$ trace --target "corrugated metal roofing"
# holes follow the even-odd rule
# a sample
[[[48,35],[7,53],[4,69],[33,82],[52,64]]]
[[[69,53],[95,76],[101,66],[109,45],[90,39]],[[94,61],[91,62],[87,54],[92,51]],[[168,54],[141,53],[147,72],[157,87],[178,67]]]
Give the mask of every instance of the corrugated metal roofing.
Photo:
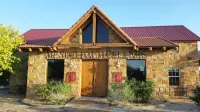
[[[195,34],[185,27],[186,26],[180,25],[176,25],[172,26],[154,26],[138,27],[121,27],[122,30],[126,33],[132,38],[141,37],[157,37],[157,36],[165,38],[165,39],[173,41],[178,40],[186,41],[191,40],[200,40],[200,38]]]
[[[142,37],[140,38],[132,38],[135,43],[136,41],[136,44],[140,47],[163,47],[161,46],[166,47],[175,47],[179,46],[174,43],[161,37]]]
[[[43,39],[29,40],[25,41],[28,43],[26,44],[25,44],[19,47],[25,48],[28,47],[50,47],[61,37],[56,37],[54,38],[47,38]]]
[[[26,32],[23,34],[24,38],[25,41],[30,40],[39,40],[43,39],[52,38],[60,37],[65,34],[68,30],[69,29],[30,29],[30,30]]]

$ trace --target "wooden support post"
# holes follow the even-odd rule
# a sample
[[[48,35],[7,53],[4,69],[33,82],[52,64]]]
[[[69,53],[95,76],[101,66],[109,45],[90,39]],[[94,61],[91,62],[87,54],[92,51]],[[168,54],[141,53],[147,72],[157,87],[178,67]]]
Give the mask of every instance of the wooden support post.
[[[163,47],[163,50],[166,50],[166,47]]]
[[[152,47],[149,47],[149,51],[152,51]]]
[[[30,48],[28,48],[29,52],[32,52],[32,49]]]
[[[41,48],[39,48],[39,51],[42,52],[44,50]]]
[[[19,50],[17,51],[22,52],[22,49],[20,48],[17,49]]]
[[[81,45],[82,43],[82,30],[83,29],[79,28],[78,32],[79,38],[78,36],[79,42]]]
[[[93,44],[97,43],[96,42],[96,18],[97,20],[96,15],[96,11],[94,11],[93,14],[93,31],[92,36]]]

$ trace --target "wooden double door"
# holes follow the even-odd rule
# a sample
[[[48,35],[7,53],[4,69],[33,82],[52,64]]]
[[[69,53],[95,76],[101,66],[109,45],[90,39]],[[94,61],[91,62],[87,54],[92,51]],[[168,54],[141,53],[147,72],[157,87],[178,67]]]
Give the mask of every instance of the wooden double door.
[[[108,87],[108,61],[106,60],[83,60],[82,63],[82,76],[81,91],[81,95],[84,96],[90,96],[103,97],[107,95]]]

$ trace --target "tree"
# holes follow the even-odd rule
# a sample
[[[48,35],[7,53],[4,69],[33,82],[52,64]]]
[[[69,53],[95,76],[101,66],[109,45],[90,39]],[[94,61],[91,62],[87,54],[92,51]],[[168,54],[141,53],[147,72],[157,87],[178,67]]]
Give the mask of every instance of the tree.
[[[17,47],[22,44],[24,43],[23,37],[19,35],[19,30],[15,30],[13,27],[9,26],[8,27],[6,26],[2,26],[4,25],[0,24],[0,76],[3,72],[4,71],[8,71],[12,73],[16,73],[18,71],[18,67],[20,63],[20,57],[16,55],[17,51]]]

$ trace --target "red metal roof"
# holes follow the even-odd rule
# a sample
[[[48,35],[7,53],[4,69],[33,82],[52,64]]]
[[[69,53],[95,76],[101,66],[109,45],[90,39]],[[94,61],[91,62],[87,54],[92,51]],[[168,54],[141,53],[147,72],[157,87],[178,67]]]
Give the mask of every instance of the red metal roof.
[[[140,47],[162,47],[160,46],[167,47],[175,47],[179,46],[174,43],[161,37],[142,37],[140,38],[132,38],[135,43]]]
[[[30,29],[30,30],[26,32],[23,34],[21,34],[25,37],[24,38],[25,41],[30,40],[39,40],[43,39],[52,38],[60,37],[65,34],[68,30],[69,29]]]
[[[133,38],[140,37],[157,37],[157,36],[165,38],[165,39],[173,41],[178,40],[182,41],[195,40],[200,40],[200,38],[195,34],[185,27],[186,26],[180,25],[176,25],[172,26],[154,26],[138,27],[121,27],[121,29],[131,37]]]
[[[164,44],[168,45],[170,42],[167,44],[166,41],[176,41],[176,40],[181,41],[195,41],[200,40],[200,37],[199,37],[188,29],[182,25],[176,25],[172,26],[155,26],[135,27],[121,27],[121,28],[124,32],[128,34],[129,37],[133,38],[134,41],[137,41],[138,46],[146,46],[151,44],[153,46],[152,44],[156,45],[165,46],[164,45]],[[67,32],[68,32],[68,29],[31,29],[23,34],[24,38],[24,40],[28,43],[20,47],[28,47],[33,46],[31,47],[48,46],[46,47],[51,46],[62,36]],[[165,42],[164,41],[160,41],[162,40],[154,37],[161,37],[166,40]],[[145,40],[144,37],[149,37],[147,42]],[[162,45],[158,42],[162,42],[160,43],[164,42]],[[144,39],[140,39],[136,39],[138,38],[143,38]],[[149,38],[153,38],[151,39],[149,39]]]

